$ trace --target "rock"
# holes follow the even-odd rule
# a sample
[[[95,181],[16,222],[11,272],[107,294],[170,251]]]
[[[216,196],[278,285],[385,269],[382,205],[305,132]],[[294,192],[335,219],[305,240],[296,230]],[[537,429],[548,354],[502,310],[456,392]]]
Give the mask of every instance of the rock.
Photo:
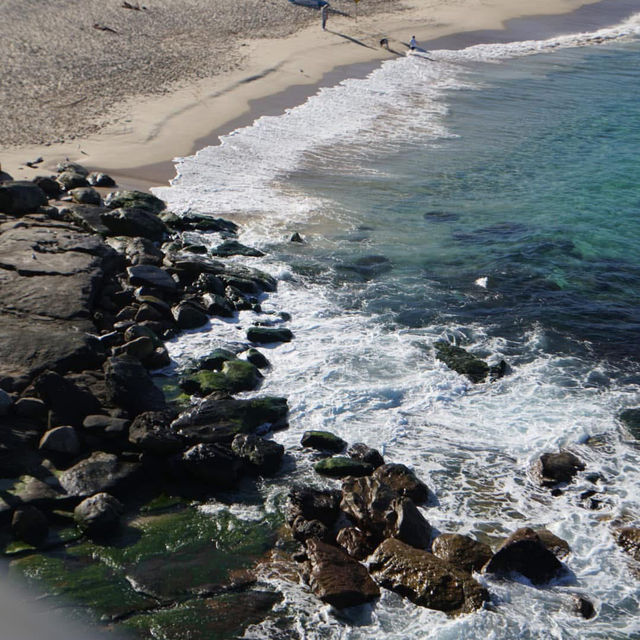
[[[51,413],[51,420],[53,424],[67,424],[73,426],[80,426],[87,415],[97,413],[100,408],[100,401],[87,389],[81,388],[70,380],[53,371],[47,371],[38,376],[33,383],[33,389],[46,405]]]
[[[488,592],[468,574],[459,570],[429,552],[413,548],[396,539],[391,538],[384,541],[375,551],[369,564],[370,573],[380,585],[398,593],[418,605],[452,614],[467,613],[477,610],[488,600]]]
[[[618,545],[636,561],[640,563],[640,528],[636,527],[623,527],[615,530],[616,541]]]
[[[346,442],[334,434],[326,431],[305,431],[301,440],[302,447],[308,447],[323,451],[327,451],[337,453],[343,451],[347,444]]]
[[[489,367],[486,362],[474,356],[461,347],[450,344],[444,341],[439,341],[434,344],[436,351],[436,358],[442,361],[451,369],[462,375],[466,375],[472,382],[477,383],[484,381],[489,373]]]
[[[440,534],[433,542],[432,550],[434,555],[447,562],[459,569],[468,573],[479,572],[482,568],[491,558],[493,554],[490,547],[471,538],[469,536],[457,534]]]
[[[136,463],[121,462],[115,455],[102,452],[94,452],[90,456],[63,472],[59,478],[60,484],[70,496],[87,497],[97,493],[106,491],[117,496],[135,486],[139,481],[140,465]]]
[[[369,475],[373,472],[373,467],[366,463],[346,457],[340,456],[335,456],[318,461],[314,466],[314,470],[321,475],[334,478],[343,478],[349,476],[359,477]]]
[[[112,438],[127,437],[130,424],[130,420],[104,415],[88,415],[83,422],[83,427],[87,432]]]
[[[109,236],[111,232],[109,228],[102,223],[101,215],[109,210],[107,208],[91,205],[83,205],[72,203],[60,210],[64,214],[65,218],[75,222],[88,232],[98,234],[104,237]]]
[[[144,264],[133,266],[126,268],[130,283],[134,286],[146,286],[163,290],[171,293],[177,290],[177,285],[168,272],[161,268],[151,265]]]
[[[171,425],[189,440],[199,442],[217,442],[224,441],[231,442],[237,433],[246,433],[263,432],[287,428],[288,407],[286,398],[265,396],[248,399],[235,399],[223,393],[215,393],[195,404],[179,415]]]
[[[55,199],[59,197],[61,193],[61,186],[59,182],[52,177],[44,176],[37,176],[33,179],[33,183],[37,185],[44,192],[48,198]]]
[[[138,360],[129,356],[111,357],[105,365],[105,377],[108,399],[116,405],[123,408],[133,416],[137,415],[146,411],[161,411],[167,408],[162,391],[154,385],[152,380],[145,368]]]
[[[104,187],[111,187],[116,186],[115,180],[108,175],[104,173],[98,172],[92,172],[87,176],[87,180],[89,184],[93,186]]]
[[[228,448],[219,444],[198,444],[186,450],[182,455],[179,462],[180,469],[198,481],[206,484],[208,488],[212,490],[230,488],[236,483],[240,476],[241,464],[239,458],[232,453]]]
[[[247,331],[247,339],[252,342],[261,343],[288,342],[292,340],[293,336],[292,332],[286,328],[275,328],[252,326]]]
[[[145,210],[153,213],[158,214],[166,208],[166,204],[161,200],[152,194],[134,190],[123,190],[109,193],[105,199],[105,205],[112,209],[125,208],[136,208]]]
[[[80,451],[80,443],[75,429],[71,426],[60,426],[45,432],[40,441],[39,448],[47,452],[72,456],[77,455]]]
[[[167,350],[164,346],[160,347],[156,347],[152,354],[143,361],[145,367],[151,370],[163,369],[171,364],[171,359]]]
[[[310,520],[306,520],[302,518],[296,518],[291,524],[292,535],[298,542],[306,543],[307,540],[314,539],[320,540],[324,542],[331,543],[332,539],[331,533],[328,527],[323,523],[316,519]]]
[[[107,242],[118,251],[125,254],[132,265],[150,264],[148,265],[158,266],[162,265],[164,254],[152,241],[147,238],[141,237],[114,236],[107,239]]]
[[[223,297],[225,292],[225,284],[219,277],[210,273],[201,273],[197,278],[194,283],[195,288],[202,293],[209,293],[214,294],[220,297]]]
[[[513,533],[500,547],[484,568],[485,572],[505,576],[513,572],[518,573],[529,579],[532,584],[537,585],[545,584],[551,580],[560,576],[564,570],[563,565],[552,552],[547,549],[535,532],[529,528],[522,528]]]
[[[422,515],[410,498],[401,495],[390,486],[373,477],[349,478],[343,483],[341,509],[362,531],[370,535],[374,541],[379,542],[386,538],[393,537],[418,548],[428,548],[431,535],[431,526]]]
[[[336,537],[337,544],[344,549],[346,553],[357,560],[363,560],[369,556],[375,549],[377,545],[377,541],[370,535],[355,527],[345,527],[340,530]]]
[[[221,317],[233,317],[235,311],[233,307],[224,296],[210,293],[207,293],[202,296],[202,302],[208,314]]]
[[[265,255],[263,252],[254,248],[246,246],[234,240],[227,240],[210,251],[212,255],[222,257],[228,257],[234,255],[241,255],[251,257],[261,257]]]
[[[42,422],[46,420],[47,414],[47,408],[45,404],[41,399],[32,397],[24,397],[17,400],[14,407],[14,413],[18,416]]]
[[[70,161],[66,160],[61,162],[57,164],[56,171],[59,173],[63,173],[69,171],[71,171],[83,176],[84,177],[88,177],[89,171],[85,167],[77,163]]]
[[[636,439],[640,439],[640,408],[631,408],[623,411],[617,416],[623,423],[631,435]]]
[[[393,464],[385,464],[375,469],[373,476],[378,481],[389,486],[401,496],[405,496],[410,498],[417,504],[421,504],[425,502],[429,499],[430,493],[427,487],[422,481],[418,479],[414,472],[404,465],[395,463]]]
[[[200,369],[213,370],[219,371],[227,361],[236,360],[237,357],[235,353],[227,349],[221,348],[215,348],[209,355],[205,356],[198,361],[198,365]]]
[[[45,540],[48,534],[49,526],[46,516],[37,508],[33,506],[27,505],[16,509],[13,515],[11,523],[12,533],[16,538],[34,546],[37,546]]]
[[[96,190],[91,187],[78,187],[80,188],[71,189],[69,192],[75,202],[79,204],[96,205],[100,205],[101,201],[100,194]]]
[[[146,336],[142,336],[113,349],[114,356],[124,355],[128,355],[141,361],[144,361],[153,354],[155,347],[152,339]]]
[[[171,427],[172,411],[152,411],[139,414],[132,423],[129,429],[129,441],[136,446],[145,451],[158,455],[166,455],[180,451],[185,445],[185,440]]]
[[[217,232],[225,233],[235,235],[239,228],[235,223],[219,218],[215,218],[210,215],[191,212],[187,212],[180,218],[181,230],[191,230]]]
[[[207,314],[203,308],[195,303],[190,301],[184,301],[172,308],[173,316],[179,328],[184,329],[192,329],[200,327],[204,325],[208,322],[208,318]]]
[[[26,181],[12,181],[0,183],[0,213],[3,213],[14,216],[21,216],[38,211],[39,207],[47,204],[47,196],[41,188],[32,182]]]
[[[75,188],[89,187],[89,184],[85,176],[75,171],[70,170],[62,172],[57,176],[57,180],[61,186],[65,191],[69,191]]]
[[[101,492],[87,498],[77,505],[74,511],[74,519],[80,528],[93,537],[101,538],[110,534],[118,527],[120,521],[120,517],[124,509],[123,505],[114,497],[108,493]]]
[[[261,475],[271,475],[277,473],[281,465],[284,452],[284,446],[275,442],[260,437],[253,434],[237,434],[232,442],[232,450],[245,464],[251,472]]]
[[[304,243],[304,241],[302,237],[298,232],[294,232],[291,236],[289,240],[289,242],[296,243]]]
[[[571,554],[571,549],[568,543],[563,539],[544,528],[540,528],[534,530],[543,545],[556,556],[559,560],[563,560]]]
[[[133,208],[121,208],[103,212],[100,216],[100,220],[109,230],[112,235],[133,236],[138,236],[147,238],[151,240],[160,240],[169,232],[165,224],[153,213],[145,209],[132,207]]]
[[[13,404],[13,400],[12,396],[2,389],[0,389],[0,416],[6,416]]]
[[[368,256],[364,256],[355,260],[354,262],[341,264],[337,266],[338,270],[347,272],[353,274],[366,281],[392,269],[391,263],[386,257],[378,255],[372,255]]]
[[[355,443],[347,449],[347,455],[353,459],[362,461],[368,463],[375,469],[376,469],[384,464],[384,460],[381,454],[375,449],[369,447],[363,443]]]
[[[380,595],[379,589],[368,574],[366,568],[350,557],[342,550],[317,540],[311,539],[307,541],[307,553],[310,564],[310,571],[309,582],[313,593],[323,601],[339,609],[359,605],[373,600]]]
[[[595,608],[592,602],[588,599],[582,596],[576,594],[572,596],[573,609],[575,613],[585,619],[592,619],[596,614]]]
[[[246,357],[248,362],[250,362],[257,367],[261,369],[268,368],[270,364],[269,360],[261,352],[254,348],[248,350]]]
[[[561,451],[557,453],[544,453],[535,464],[533,468],[533,474],[538,483],[546,487],[552,487],[558,484],[570,482],[577,473],[585,469],[585,464],[575,455],[567,451]]]
[[[341,492],[333,490],[322,490],[309,487],[294,486],[290,491],[287,497],[284,511],[286,521],[290,524],[299,518],[303,520],[318,520],[328,527],[332,526],[337,519],[340,511]]]

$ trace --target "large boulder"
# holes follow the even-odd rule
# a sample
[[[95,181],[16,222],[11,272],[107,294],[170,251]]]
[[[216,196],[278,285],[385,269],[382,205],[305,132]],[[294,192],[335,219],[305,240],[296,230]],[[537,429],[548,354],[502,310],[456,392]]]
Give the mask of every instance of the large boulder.
[[[373,467],[367,463],[344,456],[334,456],[332,457],[323,459],[317,462],[314,466],[314,470],[321,475],[333,478],[343,478],[351,476],[358,477],[370,475],[373,471]]]
[[[69,192],[74,202],[79,204],[94,205],[100,205],[101,201],[100,194],[96,190],[91,187],[78,187],[80,188],[73,189]]]
[[[124,462],[119,461],[115,455],[103,452],[94,452],[90,456],[63,472],[59,479],[60,484],[69,495],[83,498],[104,491],[117,495],[121,495],[134,486],[140,479],[140,465],[136,463]]]
[[[456,568],[427,551],[416,549],[396,539],[391,538],[384,541],[375,551],[369,564],[370,573],[380,585],[396,592],[418,605],[452,614],[467,613],[477,610],[488,600],[488,592],[467,573]]]
[[[445,341],[439,341],[434,344],[436,351],[436,358],[444,363],[451,369],[462,375],[467,376],[472,382],[477,383],[484,381],[489,373],[490,369],[487,363],[471,354],[463,348],[449,343]]]
[[[135,190],[121,190],[115,192],[109,193],[105,199],[105,205],[112,209],[123,208],[139,208],[158,214],[166,208],[166,204],[161,200],[152,194]]]
[[[376,469],[384,464],[384,459],[378,450],[372,448],[361,442],[358,442],[351,445],[347,450],[347,455],[351,458],[365,462],[369,464]]]
[[[11,181],[0,183],[0,213],[16,216],[20,216],[35,212],[42,206],[46,205],[48,201],[45,193],[40,187],[32,182],[26,181]]]
[[[206,489],[215,490],[233,487],[240,477],[241,467],[240,459],[231,451],[229,447],[218,444],[198,444],[186,450],[178,460],[177,468],[183,473],[185,473],[193,479],[206,485]]]
[[[168,230],[162,221],[153,213],[145,209],[139,208],[121,208],[103,212],[100,216],[101,221],[110,231],[112,235],[133,236],[138,236],[147,238],[151,240],[161,240],[168,232]]]
[[[67,456],[75,456],[81,451],[81,445],[76,430],[71,426],[59,426],[45,432],[42,437],[39,444],[39,449],[46,453],[57,454],[61,454]]]
[[[170,427],[173,414],[169,411],[148,411],[138,415],[131,424],[129,428],[129,441],[143,451],[158,455],[164,455],[176,453],[184,447],[186,440]]]
[[[12,517],[11,526],[13,535],[18,539],[35,546],[41,544],[47,536],[49,529],[49,524],[45,515],[36,507],[29,505],[23,505],[16,509]]]
[[[585,465],[577,456],[570,452],[565,450],[554,453],[546,453],[541,455],[534,465],[533,470],[533,475],[537,482],[543,486],[548,487],[552,487],[559,484],[570,482],[578,472],[585,469]]]
[[[307,541],[307,554],[310,565],[309,583],[314,594],[323,601],[339,609],[359,605],[373,600],[380,595],[379,589],[369,575],[365,567],[349,556],[342,550],[317,540],[311,539]]]
[[[108,399],[116,405],[125,409],[134,417],[146,411],[161,411],[167,408],[164,396],[161,390],[155,386],[149,374],[143,365],[136,359],[130,356],[110,357],[105,366],[105,378],[107,389]]]
[[[200,327],[204,325],[208,322],[208,317],[205,309],[198,304],[192,301],[184,301],[172,308],[172,313],[176,323],[180,329],[192,329]]]
[[[263,343],[288,342],[292,340],[293,336],[292,332],[286,328],[275,328],[256,326],[252,326],[247,331],[247,339],[252,342],[257,343]]]
[[[441,534],[433,540],[432,551],[434,555],[456,567],[468,573],[477,572],[490,560],[493,554],[489,546],[475,540],[469,536],[458,534]]]
[[[294,486],[287,496],[284,513],[286,521],[290,524],[297,518],[301,518],[305,520],[317,520],[329,527],[333,525],[339,516],[341,493],[335,490],[323,490],[310,487]]]
[[[525,577],[535,585],[545,584],[551,580],[561,576],[565,569],[563,564],[559,561],[554,553],[547,548],[533,529],[527,528],[521,528],[507,538],[484,568],[484,572],[505,576],[513,573],[517,573]]]
[[[126,268],[130,283],[134,286],[143,286],[160,289],[169,292],[173,292],[177,289],[177,285],[168,272],[161,268],[150,264],[140,264]]]
[[[636,561],[640,562],[640,528],[636,527],[628,526],[626,527],[621,527],[615,531],[615,535],[617,544]]]
[[[363,560],[369,556],[375,549],[377,545],[376,540],[369,534],[360,530],[356,527],[344,527],[336,534],[336,542],[340,547],[344,549],[346,553],[357,560]]]

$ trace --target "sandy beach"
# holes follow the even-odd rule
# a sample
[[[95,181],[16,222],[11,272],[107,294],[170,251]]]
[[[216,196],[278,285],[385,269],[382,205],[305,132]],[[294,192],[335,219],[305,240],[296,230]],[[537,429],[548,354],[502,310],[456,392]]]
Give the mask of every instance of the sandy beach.
[[[166,0],[153,0],[145,4],[115,2],[56,0],[54,9],[32,0],[7,0],[0,23],[0,39],[8,45],[0,94],[1,166],[16,179],[29,179],[52,170],[58,161],[66,158],[113,174],[125,186],[148,187],[166,183],[173,175],[170,159],[189,154],[227,132],[265,113],[277,113],[304,100],[323,82],[336,82],[330,71],[352,65],[370,64],[405,53],[412,34],[422,43],[455,33],[502,28],[506,20],[531,14],[533,8],[523,0],[403,0],[366,0],[358,4],[345,0],[332,1],[327,30],[321,30],[319,11],[278,0],[191,0],[181,3],[179,12]],[[586,3],[582,0],[543,0],[535,5],[536,15],[567,13]],[[379,46],[381,37],[389,40],[389,51]],[[24,163],[44,158],[34,169]]]

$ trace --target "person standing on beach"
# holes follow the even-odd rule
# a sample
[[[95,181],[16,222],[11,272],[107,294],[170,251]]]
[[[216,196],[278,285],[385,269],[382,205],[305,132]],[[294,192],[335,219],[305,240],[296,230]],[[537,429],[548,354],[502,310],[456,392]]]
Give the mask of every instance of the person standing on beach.
[[[324,4],[321,8],[321,15],[322,29],[326,31],[326,26],[328,15],[329,6],[328,4]]]
[[[417,47],[417,42],[414,35],[413,37],[412,35],[409,45],[410,50],[414,51]]]

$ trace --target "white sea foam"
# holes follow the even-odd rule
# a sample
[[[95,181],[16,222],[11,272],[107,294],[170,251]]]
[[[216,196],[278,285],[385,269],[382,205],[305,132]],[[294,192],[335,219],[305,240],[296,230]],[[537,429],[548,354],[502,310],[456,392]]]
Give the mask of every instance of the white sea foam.
[[[543,330],[535,329],[515,343],[489,336],[481,326],[463,327],[473,340],[469,349],[507,357],[511,353],[525,353],[510,375],[494,383],[474,385],[438,362],[431,347],[440,337],[460,335],[462,328],[444,323],[417,329],[399,328],[374,314],[344,308],[343,292],[294,276],[288,266],[269,256],[260,260],[260,268],[282,277],[278,291],[263,302],[264,310],[289,310],[294,341],[264,349],[272,364],[259,393],[286,395],[291,407],[290,428],[274,435],[296,457],[295,479],[323,484],[312,471],[313,457],[299,447],[301,434],[308,429],[328,429],[350,442],[361,441],[380,449],[388,460],[409,464],[434,489],[438,502],[424,513],[437,530],[470,533],[493,543],[522,525],[545,526],[568,541],[573,551],[568,563],[575,579],[544,589],[477,576],[490,590],[497,609],[455,619],[424,609],[385,591],[378,605],[340,613],[319,605],[305,586],[269,577],[285,595],[278,614],[292,617],[292,638],[402,639],[627,638],[640,636],[640,590],[630,575],[627,558],[616,546],[611,530],[616,522],[636,522],[640,516],[640,451],[629,443],[614,415],[640,401],[640,387],[632,384],[618,385],[611,365],[548,354]],[[174,186],[156,191],[175,209],[241,214],[246,230],[243,237],[255,243],[282,239],[282,228],[327,208],[326,219],[333,222],[329,196],[310,198],[287,184],[287,175],[308,162],[315,167],[354,172],[375,143],[382,149],[406,144],[418,130],[423,141],[445,136],[443,90],[469,85],[468,64],[593,43],[640,33],[638,17],[616,28],[536,42],[483,45],[456,52],[429,52],[438,65],[411,58],[386,63],[365,80],[348,80],[279,117],[263,118],[193,157],[180,160]],[[541,453],[567,447],[586,461],[589,471],[602,476],[596,483],[582,477],[556,498],[536,487],[528,471]],[[257,318],[252,312],[243,312],[232,322],[213,318],[208,330],[187,332],[167,345],[178,365],[225,343],[243,340],[244,329]],[[588,623],[571,612],[571,595],[584,594],[594,601],[599,615]],[[274,638],[268,622],[248,630],[247,638]],[[276,481],[269,489],[268,503],[285,488]],[[585,492],[594,490],[598,508],[592,510]],[[609,385],[592,385],[593,378],[610,379]],[[262,511],[237,515],[255,520]],[[339,139],[342,153],[331,151]],[[485,277],[475,283],[486,288]]]

